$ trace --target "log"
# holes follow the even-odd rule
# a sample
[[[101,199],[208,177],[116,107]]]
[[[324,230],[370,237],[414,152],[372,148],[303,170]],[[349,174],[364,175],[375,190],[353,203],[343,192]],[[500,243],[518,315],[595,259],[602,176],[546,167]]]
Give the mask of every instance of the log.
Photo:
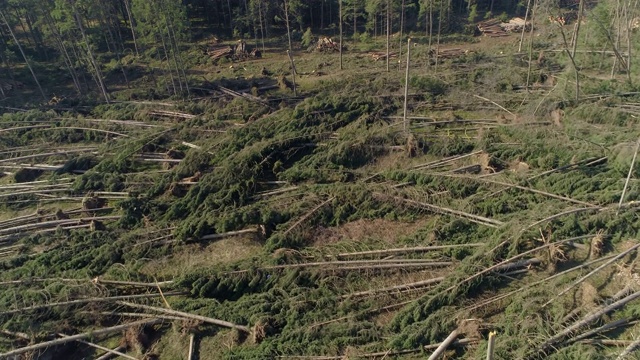
[[[73,341],[119,332],[128,328],[138,326],[152,325],[162,322],[158,319],[147,319],[139,321],[91,331],[84,333],[44,342],[12,350],[3,354],[0,354],[0,358],[7,358],[33,351],[63,344]]]
[[[121,218],[121,216],[103,216],[101,217],[84,218],[74,219],[68,219],[47,221],[39,223],[22,225],[4,229],[0,229],[0,235],[14,234],[14,233],[27,231],[32,230],[36,230],[49,227],[54,227],[62,225],[74,225],[85,222],[97,221],[112,220],[117,220]]]
[[[123,357],[128,359],[135,360],[139,360],[136,358],[128,355],[117,350],[113,350],[94,343],[79,339],[76,340],[76,342],[79,342],[87,345],[107,352],[108,353]],[[58,336],[60,336],[63,338],[68,338],[69,336],[58,332]]]
[[[204,316],[191,314],[184,312],[162,308],[145,305],[137,304],[124,301],[118,301],[117,304],[123,305],[134,308],[137,308],[145,310],[153,311],[166,314],[180,316],[186,318],[197,320],[223,327],[235,329],[242,331],[248,334],[252,331],[246,326],[234,324],[229,322]]]
[[[335,197],[331,197],[315,207],[308,212],[292,225],[283,233],[283,236],[285,236],[311,216],[311,215],[324,206],[335,199]]]
[[[390,292],[409,289],[423,287],[433,285],[443,281],[446,277],[436,277],[438,278],[429,279],[411,283],[398,285],[384,288],[358,292],[344,295],[342,297],[343,299],[347,298],[370,295],[383,292]]]
[[[188,354],[188,360],[194,360],[195,356],[195,334],[191,334],[190,337],[189,347]]]
[[[637,299],[640,298],[640,291],[631,294],[606,306],[603,306],[591,312],[581,320],[566,328],[550,338],[541,345],[540,349],[545,352],[552,349],[557,343],[567,336],[595,321],[604,315],[610,312],[618,309],[624,306],[628,303]]]
[[[530,250],[524,252],[514,256],[499,263],[483,270],[475,274],[468,277],[457,284],[453,285],[444,291],[450,291],[461,285],[477,278],[485,274],[496,270],[507,264],[511,263],[528,255],[546,248],[552,246],[563,244],[568,242],[572,242],[576,240],[594,236],[595,235],[586,235],[560,240],[552,243],[548,243]]]
[[[629,344],[620,354],[617,358],[616,360],[623,360],[625,359],[640,347],[640,337],[638,337],[638,338]]]
[[[637,244],[622,252],[616,256],[590,272],[586,275],[577,280],[563,290],[554,297],[541,306],[545,307],[556,299],[564,294],[576,286],[580,284],[599,271],[616,261],[622,258],[631,252],[639,248],[640,244]]]
[[[448,215],[453,215],[483,225],[496,228],[505,224],[500,221],[476,215],[456,210],[438,206],[426,203],[394,196],[392,196],[380,193],[375,193],[373,194],[381,197],[390,198],[397,201],[406,203],[415,207],[424,208],[436,213]]]
[[[485,245],[482,243],[470,243],[468,244],[462,244],[440,245],[428,246],[420,247],[398,248],[379,250],[374,250],[357,252],[349,253],[342,253],[335,256],[338,258],[374,255],[384,256],[401,254],[412,253],[425,252],[437,250],[441,250],[453,248],[468,247],[479,247]]]
[[[444,352],[458,336],[460,331],[456,329],[452,332],[450,334],[438,347],[432,354],[428,359],[429,360],[435,360],[442,356]]]
[[[108,297],[80,299],[61,302],[57,302],[45,304],[29,306],[27,307],[0,312],[0,316],[10,315],[29,311],[40,310],[52,307],[59,306],[74,305],[90,303],[117,301],[127,299],[137,299],[155,297],[160,296],[160,294],[153,294],[124,295]],[[183,292],[171,292],[163,295],[167,296],[174,296],[183,295]]]
[[[109,359],[117,352],[125,351],[126,350],[126,346],[119,346],[114,349],[102,355],[95,359],[96,360],[107,360]]]

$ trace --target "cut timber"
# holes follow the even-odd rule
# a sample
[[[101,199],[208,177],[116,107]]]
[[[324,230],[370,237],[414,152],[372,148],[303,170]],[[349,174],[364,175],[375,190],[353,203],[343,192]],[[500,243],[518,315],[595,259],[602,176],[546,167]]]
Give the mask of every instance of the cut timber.
[[[30,311],[45,309],[58,306],[75,305],[93,303],[116,301],[128,299],[135,299],[156,297],[161,295],[157,294],[152,294],[126,295],[108,297],[80,299],[61,302],[57,302],[45,304],[29,306],[27,307],[0,312],[0,316],[9,315]],[[182,295],[185,293],[179,292],[171,292],[169,293],[165,293],[164,296],[173,296]]]
[[[91,331],[90,332],[74,335],[59,339],[43,342],[38,344],[32,345],[17,349],[12,350],[3,354],[0,354],[0,358],[7,358],[33,351],[59,345],[78,340],[119,332],[126,329],[137,326],[153,325],[162,322],[158,319],[146,319],[139,321]]]
[[[118,301],[118,304],[134,308],[137,308],[145,310],[153,311],[170,315],[180,316],[188,319],[192,319],[201,321],[223,327],[235,329],[242,331],[248,334],[252,331],[246,326],[238,325],[225,321],[211,318],[199,315],[196,315],[174,310],[138,304],[122,301]]]

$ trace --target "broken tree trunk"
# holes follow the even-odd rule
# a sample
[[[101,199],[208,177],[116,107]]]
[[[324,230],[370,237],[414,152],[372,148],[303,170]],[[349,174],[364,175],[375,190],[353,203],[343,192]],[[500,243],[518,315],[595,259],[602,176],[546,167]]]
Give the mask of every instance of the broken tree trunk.
[[[110,349],[94,343],[79,339],[78,339],[74,341],[76,341],[87,345],[107,352],[107,353],[133,360],[138,360],[137,358],[133,357],[121,352],[121,351],[117,349],[115,350]],[[69,336],[61,333],[57,334],[63,338],[68,338]]]
[[[459,333],[459,332],[458,328],[452,332],[450,334],[440,345],[433,353],[428,359],[429,360],[434,360],[439,358],[454,340],[458,337]]]
[[[463,244],[441,245],[421,247],[399,248],[379,250],[374,250],[357,252],[349,253],[342,253],[335,256],[338,258],[353,257],[357,256],[378,255],[382,256],[402,254],[410,253],[423,252],[438,250],[448,249],[462,247],[479,247],[485,245],[481,243],[471,243],[469,244]]]
[[[116,333],[131,327],[156,324],[162,321],[158,319],[146,319],[139,321],[91,331],[84,333],[44,342],[12,350],[3,354],[0,354],[0,358],[7,358],[33,351],[41,349],[64,344],[73,341],[114,333]]]
[[[246,326],[234,324],[230,322],[225,321],[199,315],[196,315],[184,312],[162,308],[145,305],[137,304],[132,303],[124,301],[118,301],[118,304],[124,305],[129,307],[136,308],[153,311],[166,314],[180,316],[186,318],[197,320],[212,324],[223,327],[235,329],[242,331],[248,334],[252,331]]]

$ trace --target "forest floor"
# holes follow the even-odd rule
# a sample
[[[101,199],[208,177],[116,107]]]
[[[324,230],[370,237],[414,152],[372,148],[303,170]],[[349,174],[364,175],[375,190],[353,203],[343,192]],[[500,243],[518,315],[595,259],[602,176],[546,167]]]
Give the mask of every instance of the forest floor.
[[[289,59],[280,45],[267,47],[262,59],[212,61],[200,50],[206,42],[189,47],[191,97],[163,96],[162,64],[129,64],[127,87],[117,71],[107,74],[113,100],[110,104],[84,101],[69,94],[65,83],[44,83],[60,96],[59,101],[36,106],[24,88],[3,101],[0,135],[0,359],[21,356],[45,359],[96,357],[114,349],[124,358],[197,359],[418,359],[444,349],[444,358],[484,359],[491,336],[496,359],[607,359],[638,346],[640,279],[637,274],[640,185],[636,162],[640,94],[623,73],[610,77],[612,59],[584,53],[577,58],[584,65],[578,102],[575,98],[575,74],[551,25],[535,32],[532,52],[527,37],[519,53],[520,33],[498,38],[462,36],[443,37],[441,50],[462,49],[455,55],[433,61],[425,37],[415,36],[411,54],[406,123],[404,109],[406,44],[387,72],[385,60],[374,61],[369,52],[386,50],[383,39],[347,43],[341,71],[338,54],[295,50],[297,95],[293,94]],[[392,52],[399,52],[400,41],[394,36]]]

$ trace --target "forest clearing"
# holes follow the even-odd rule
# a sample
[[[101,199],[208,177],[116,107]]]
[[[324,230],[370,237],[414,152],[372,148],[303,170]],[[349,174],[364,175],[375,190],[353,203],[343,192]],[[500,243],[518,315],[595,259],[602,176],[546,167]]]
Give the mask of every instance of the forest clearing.
[[[640,41],[638,1],[590,0],[313,0],[178,1],[108,0],[8,0],[0,8],[0,359],[613,359],[640,357],[639,207],[640,91],[635,51]]]

